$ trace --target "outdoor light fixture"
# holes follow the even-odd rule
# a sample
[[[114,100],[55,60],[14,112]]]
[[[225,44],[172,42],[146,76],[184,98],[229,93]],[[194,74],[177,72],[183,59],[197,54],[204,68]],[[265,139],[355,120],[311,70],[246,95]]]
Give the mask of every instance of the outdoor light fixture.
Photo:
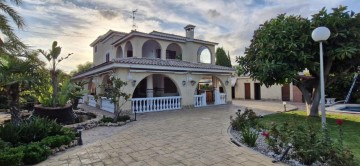
[[[182,85],[185,86],[186,85],[186,81],[184,81],[186,80],[182,81]]]
[[[78,145],[83,145],[82,136],[82,131],[85,129],[83,127],[79,126],[77,127],[76,128],[77,132],[79,135],[78,141]]]
[[[190,81],[192,86],[194,86],[194,85],[196,82],[197,81],[192,80]]]
[[[323,49],[322,42],[327,40],[330,36],[330,30],[326,27],[319,27],[315,29],[314,29],[311,35],[313,40],[316,42],[319,42],[320,50],[320,82],[321,94],[321,98],[320,103],[321,101],[320,107],[322,115],[322,126],[325,127],[326,123],[325,103],[325,97],[324,82],[324,78],[323,59]]]
[[[132,82],[132,86],[135,86],[136,84],[136,80],[132,80],[131,84]]]
[[[229,83],[229,81],[227,79],[225,82],[226,87]]]
[[[285,113],[286,111],[286,104],[288,103],[284,102],[283,101],[284,111]]]

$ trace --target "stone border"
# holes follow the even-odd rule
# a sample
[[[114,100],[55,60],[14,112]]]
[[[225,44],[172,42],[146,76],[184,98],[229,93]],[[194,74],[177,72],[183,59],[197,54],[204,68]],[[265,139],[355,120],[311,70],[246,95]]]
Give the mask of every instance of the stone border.
[[[346,107],[360,107],[360,104],[337,104],[326,108],[325,110],[328,111],[339,113],[355,114],[360,115],[360,112],[348,111],[340,110]]]

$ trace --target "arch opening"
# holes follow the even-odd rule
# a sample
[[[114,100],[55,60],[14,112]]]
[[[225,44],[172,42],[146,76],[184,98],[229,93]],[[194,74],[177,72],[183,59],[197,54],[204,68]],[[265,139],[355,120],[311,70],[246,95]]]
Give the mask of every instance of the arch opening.
[[[205,46],[200,46],[202,47],[199,47],[198,51],[197,55],[198,53],[198,62],[203,63],[209,63],[210,65],[211,61],[211,52],[209,48]]]
[[[126,57],[133,57],[133,47],[130,41],[128,41],[125,46],[125,51]]]
[[[175,43],[171,43],[173,44],[168,45],[166,49],[166,59],[177,59],[182,60],[182,51],[181,47],[177,44]]]
[[[149,90],[152,90],[150,96],[155,97],[179,96],[180,96],[180,90],[177,84],[169,77],[165,75],[161,74],[153,74],[146,77],[139,82],[135,89],[133,93],[132,98],[144,98],[149,97]],[[149,83],[149,80],[147,79],[151,79]]]
[[[198,95],[206,93],[206,105],[215,104],[216,100],[215,92],[216,93],[218,92],[222,94],[225,93],[226,95],[226,89],[223,83],[220,79],[215,76],[207,75],[209,76],[205,76],[199,80],[199,81],[196,88],[196,94]]]
[[[142,47],[142,57],[151,58],[161,58],[161,47],[159,43],[157,41],[153,40],[149,40],[145,42]]]
[[[95,95],[96,93],[96,87],[95,80],[96,79],[92,78],[89,80],[88,87],[89,88],[87,88],[90,94],[91,95]]]
[[[116,52],[116,58],[123,58],[124,57],[123,54],[123,50],[121,46],[118,46]]]

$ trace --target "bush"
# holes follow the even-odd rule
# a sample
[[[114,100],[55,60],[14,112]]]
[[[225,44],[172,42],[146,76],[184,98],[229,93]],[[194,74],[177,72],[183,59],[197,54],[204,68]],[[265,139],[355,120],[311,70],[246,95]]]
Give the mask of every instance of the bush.
[[[24,155],[23,150],[22,148],[5,148],[7,149],[2,149],[2,151],[0,151],[0,165],[5,166],[11,166],[9,165],[17,166],[22,165],[22,160]]]
[[[258,118],[256,114],[252,109],[248,109],[246,108],[244,112],[244,113],[241,114],[241,111],[238,111],[236,114],[236,118],[234,119],[231,118],[231,125],[234,130],[240,131],[246,127],[247,126],[253,127],[256,128],[258,124],[257,118]]]
[[[254,129],[253,129],[248,126],[246,126],[246,127],[242,129],[241,137],[242,135],[242,141],[246,144],[251,147],[254,147],[256,144],[256,142],[258,138],[258,132]]]
[[[33,143],[23,147],[24,151],[22,152],[24,153],[23,162],[26,164],[34,164],[38,163],[47,159],[47,158],[51,153],[50,148],[46,146],[39,143]]]
[[[61,135],[55,135],[57,136],[52,136],[44,138],[40,143],[43,145],[47,146],[51,148],[54,148],[59,147],[63,145],[68,145],[72,140],[69,136],[65,135],[59,136]]]
[[[100,120],[105,123],[111,122],[114,122],[114,119],[110,117],[108,117],[102,116],[104,117]]]
[[[2,126],[0,126],[0,139],[4,140],[5,142],[9,142],[13,145],[21,144],[22,143],[26,144],[31,142],[35,142],[39,141],[48,136],[58,135],[62,135],[63,133],[62,129],[63,127],[55,122],[56,121],[49,120],[47,119],[34,117],[32,119],[24,121],[18,125],[12,124],[13,123],[8,123]]]
[[[0,140],[0,150],[3,149],[4,149],[11,146],[12,145],[8,142],[6,142],[1,139]]]
[[[118,122],[123,122],[129,120],[130,120],[130,116],[126,115],[122,115],[124,116],[118,116],[117,119]]]
[[[282,153],[287,147],[290,142],[292,144],[292,148],[289,154],[291,158],[296,159],[302,163],[306,165],[310,165],[315,162],[318,161],[326,165],[335,166],[340,165],[345,166],[356,165],[352,152],[342,146],[341,140],[337,143],[330,139],[328,131],[321,128],[320,125],[315,125],[306,121],[302,123],[295,123],[285,122],[278,124],[273,122],[268,132],[269,135],[266,138],[266,142],[268,145],[270,150],[277,154]]]

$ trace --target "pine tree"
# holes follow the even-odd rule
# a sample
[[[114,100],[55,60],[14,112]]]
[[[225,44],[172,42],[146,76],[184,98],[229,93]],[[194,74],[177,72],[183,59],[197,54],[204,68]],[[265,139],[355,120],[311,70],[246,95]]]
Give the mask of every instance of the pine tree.
[[[229,64],[229,60],[227,55],[226,54],[225,50],[221,47],[219,47],[218,49],[217,47],[216,54],[216,63],[214,64],[222,66],[231,67],[231,64]]]
[[[228,53],[228,67],[232,67],[230,55],[229,50]]]

